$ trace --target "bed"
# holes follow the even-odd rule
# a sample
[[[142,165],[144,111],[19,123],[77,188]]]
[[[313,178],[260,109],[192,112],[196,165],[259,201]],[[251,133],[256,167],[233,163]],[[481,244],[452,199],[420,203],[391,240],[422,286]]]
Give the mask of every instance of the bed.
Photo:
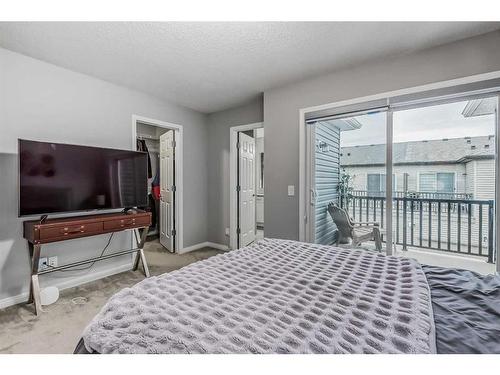
[[[500,304],[500,282],[498,277],[482,278],[478,275],[464,271],[422,266],[412,259],[393,257],[363,251],[274,239],[264,239],[252,245],[195,263],[176,271],[149,278],[114,295],[85,329],[74,353],[372,353],[436,353],[479,352],[500,353]],[[471,325],[465,312],[471,312],[474,317]],[[466,331],[456,329],[466,327]]]

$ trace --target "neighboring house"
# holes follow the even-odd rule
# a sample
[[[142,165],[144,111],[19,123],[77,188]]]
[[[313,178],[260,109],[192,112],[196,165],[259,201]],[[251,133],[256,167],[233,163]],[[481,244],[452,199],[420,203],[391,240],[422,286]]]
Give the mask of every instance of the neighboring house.
[[[333,243],[336,235],[336,228],[332,223],[326,209],[329,202],[338,201],[338,193],[337,189],[339,181],[340,171],[340,135],[342,131],[353,130],[361,128],[361,124],[356,119],[351,119],[317,122],[315,125],[313,144],[315,144],[314,170],[315,202],[314,228],[315,234],[315,243],[328,244]]]
[[[395,143],[393,147],[393,188],[396,197],[415,193],[427,197],[490,199],[494,198],[494,181],[491,177],[494,173],[494,136],[481,136],[449,139]],[[372,196],[383,196],[385,191],[385,144],[346,147],[341,148],[340,167],[352,177],[352,186],[356,194]]]

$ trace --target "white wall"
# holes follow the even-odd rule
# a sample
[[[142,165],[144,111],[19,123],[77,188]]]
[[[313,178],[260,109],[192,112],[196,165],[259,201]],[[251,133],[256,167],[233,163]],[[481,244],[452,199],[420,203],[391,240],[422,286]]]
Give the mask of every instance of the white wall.
[[[293,239],[299,239],[299,200],[298,189],[294,197],[287,196],[287,185],[299,185],[299,128],[299,110],[307,107],[407,88],[489,72],[500,71],[500,31],[491,33],[415,53],[382,60],[282,87],[264,91],[264,115],[266,160],[265,177],[266,182],[265,189],[266,202],[265,206],[266,236]]]
[[[4,49],[0,50],[0,248],[0,305],[23,297],[28,290],[29,264],[27,245],[22,236],[22,219],[17,217],[17,138],[21,138],[106,147],[130,149],[132,144],[132,114],[184,125],[184,197],[184,247],[207,241],[207,138],[206,115],[156,99],[150,96],[42,62]],[[109,235],[92,238],[72,240],[43,247],[43,255],[58,255],[61,263],[98,255],[106,243]],[[110,273],[115,269],[129,267],[130,255],[123,258],[96,263],[90,271],[56,273],[41,277],[41,287],[52,284],[71,285],[77,277],[92,279],[93,275]],[[108,252],[131,245],[130,237],[127,233],[115,236]]]
[[[263,111],[262,102],[262,96],[259,97],[238,107],[208,115],[208,155],[207,159],[208,177],[208,213],[209,217],[208,228],[208,235],[209,241],[225,245],[229,245],[229,238],[225,233],[225,228],[229,228],[229,166],[230,144],[230,127],[260,122],[262,122]]]

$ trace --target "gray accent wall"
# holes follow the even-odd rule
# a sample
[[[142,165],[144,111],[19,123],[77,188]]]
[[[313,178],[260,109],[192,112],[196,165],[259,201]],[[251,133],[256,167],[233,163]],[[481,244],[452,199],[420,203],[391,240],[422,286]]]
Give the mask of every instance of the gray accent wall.
[[[338,203],[338,193],[337,188],[339,180],[340,142],[340,129],[327,123],[318,122],[314,125],[315,143],[314,164],[315,162],[315,189],[316,193],[315,208],[315,243],[327,245],[333,244],[336,235],[337,229],[332,219],[327,211],[327,207],[330,202]],[[328,146],[323,150],[319,146],[323,141]]]
[[[127,149],[132,147],[132,114],[184,125],[184,247],[207,241],[207,138],[206,115],[156,99],[148,95],[65,69],[6,50],[0,49],[0,237],[0,303],[21,302],[24,293],[28,292],[29,269],[28,248],[22,237],[22,219],[17,217],[17,139],[21,138],[75,144]],[[98,237],[66,241],[43,247],[43,255],[59,255],[59,264],[98,255],[106,244],[109,234]],[[41,287],[53,284],[61,286],[73,285],[76,280],[89,280],[130,266],[130,256],[97,263],[90,270],[65,272],[41,276]],[[111,251],[130,246],[131,242],[130,232],[115,235],[108,250]]]
[[[266,236],[290,239],[299,239],[299,110],[303,108],[407,88],[489,72],[500,71],[500,31],[490,33],[415,53],[384,59],[282,87],[264,91],[264,113],[266,158],[265,177],[265,208]],[[297,193],[293,196],[287,196],[287,185],[295,185]]]
[[[230,127],[262,122],[263,118],[263,106],[262,95],[253,100],[238,107],[208,115],[208,147],[207,168],[209,172],[208,177],[208,240],[220,244],[229,245],[229,237],[224,232],[229,226],[229,166],[230,144]]]

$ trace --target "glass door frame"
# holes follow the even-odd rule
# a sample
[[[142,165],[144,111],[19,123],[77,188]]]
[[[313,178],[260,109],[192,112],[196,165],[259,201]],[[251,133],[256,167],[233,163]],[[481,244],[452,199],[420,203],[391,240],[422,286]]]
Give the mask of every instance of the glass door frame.
[[[497,97],[495,133],[495,179],[494,242],[496,250],[496,272],[500,274],[500,236],[496,236],[500,231],[500,209],[497,209],[497,202],[500,202],[500,103],[500,79],[485,81],[480,81],[464,85],[457,85],[439,89],[423,91],[412,94],[382,98],[375,101],[368,101],[348,106],[331,107],[318,112],[316,116],[309,115],[304,109],[300,111],[301,120],[300,125],[305,127],[305,145],[300,142],[300,154],[305,156],[305,166],[301,166],[301,170],[305,170],[305,182],[300,185],[305,187],[305,194],[301,196],[303,205],[299,203],[300,220],[299,239],[308,242],[313,241],[314,223],[312,210],[314,197],[313,181],[314,183],[314,162],[314,133],[312,124],[318,120],[352,117],[356,115],[369,113],[384,108],[386,114],[386,155],[385,159],[386,191],[386,206],[385,219],[386,233],[385,250],[387,255],[394,255],[394,247],[392,219],[393,195],[392,177],[393,173],[393,118],[394,112],[410,109],[488,97]]]

